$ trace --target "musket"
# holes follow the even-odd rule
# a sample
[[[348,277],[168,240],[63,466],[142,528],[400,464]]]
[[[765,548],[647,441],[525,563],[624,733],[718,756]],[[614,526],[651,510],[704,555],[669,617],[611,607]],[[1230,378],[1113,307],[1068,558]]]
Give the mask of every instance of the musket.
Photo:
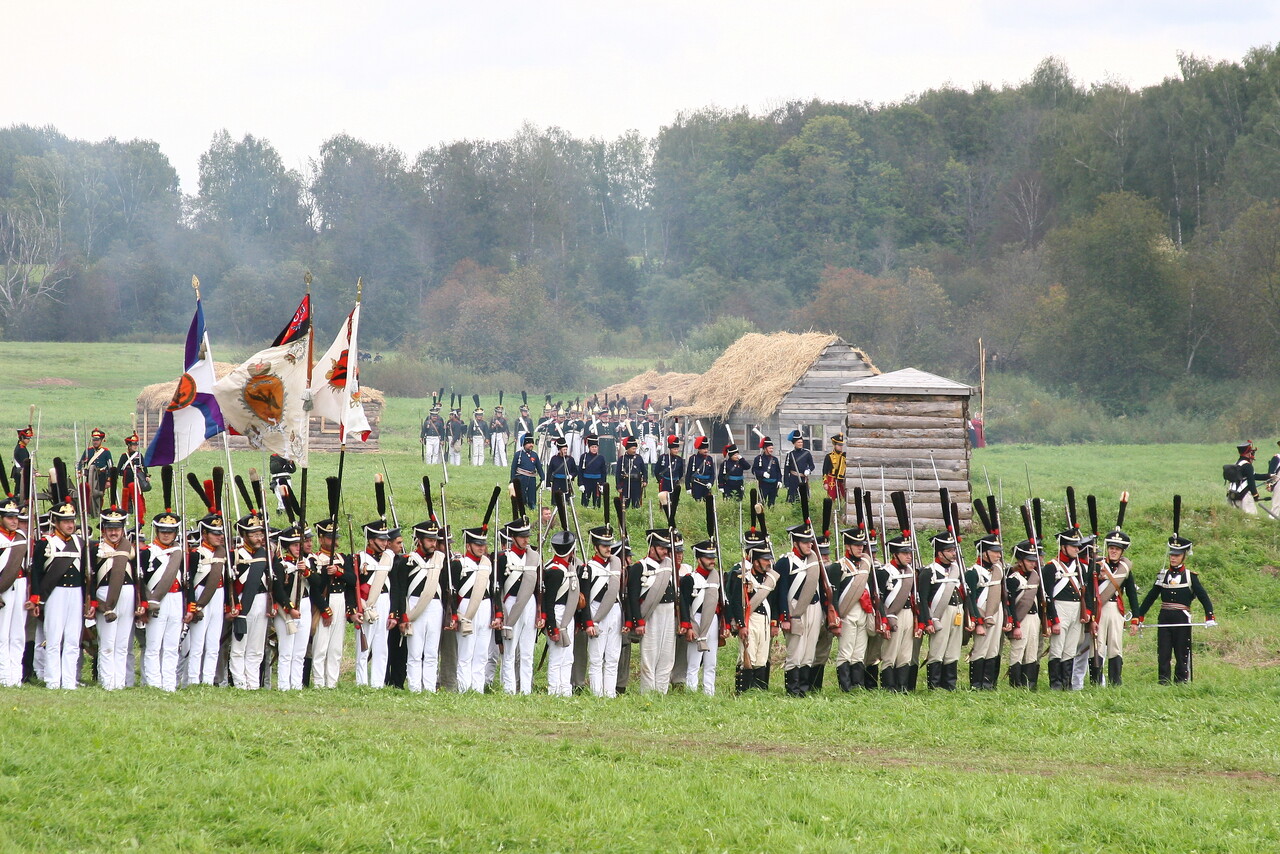
[[[876,621],[876,631],[883,636],[888,632],[887,620],[876,574],[877,569],[872,541],[878,540],[872,513],[872,502],[870,493],[861,486],[855,489],[855,497],[858,503],[857,512],[859,529],[866,534],[867,540],[866,553],[871,564],[867,588]],[[860,469],[860,483],[862,478]]]
[[[971,603],[976,601],[976,594],[971,601],[965,578],[966,564],[962,547],[962,539],[959,527],[958,505],[951,501],[949,488],[942,486],[933,452],[930,450],[929,456],[940,498],[944,527],[956,543],[959,585],[962,602],[962,611],[966,612],[966,617],[972,624],[972,630],[976,633],[981,620],[980,615],[974,614]]]
[[[567,505],[571,515],[581,561],[583,566],[586,566],[587,561],[587,557],[575,505],[571,498],[565,499],[566,493],[561,493],[561,508]]]
[[[398,515],[396,509],[394,499],[394,495],[385,463],[385,458],[379,457],[383,470],[383,481],[386,485],[388,504],[390,511],[393,527],[399,527]]]
[[[914,522],[914,476],[912,467],[911,483],[911,491],[903,499],[908,526],[904,533],[908,538],[913,560],[913,569],[917,574],[913,581],[912,592],[910,602],[918,626],[922,612],[927,615],[927,622],[932,622],[932,616],[927,604],[922,604],[919,595],[918,572],[927,565],[923,563]]]
[[[840,619],[834,607],[834,599],[827,567],[823,562],[818,544],[815,537],[813,553],[818,568],[820,585],[826,602],[826,620],[829,632],[838,636],[840,631]],[[825,497],[823,507],[823,535],[831,548],[830,526],[833,506],[831,497]],[[802,510],[806,523],[813,527],[809,516],[808,490],[801,490],[800,495]]]

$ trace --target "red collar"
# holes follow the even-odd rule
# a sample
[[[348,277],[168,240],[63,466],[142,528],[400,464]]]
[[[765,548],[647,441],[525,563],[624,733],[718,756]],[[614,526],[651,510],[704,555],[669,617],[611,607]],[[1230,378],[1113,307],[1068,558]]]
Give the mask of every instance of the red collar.
[[[569,565],[568,557],[558,555],[553,558],[552,563],[554,564],[558,564],[567,568]]]
[[[526,549],[518,548],[513,545],[509,550],[518,557],[523,557],[526,553]]]

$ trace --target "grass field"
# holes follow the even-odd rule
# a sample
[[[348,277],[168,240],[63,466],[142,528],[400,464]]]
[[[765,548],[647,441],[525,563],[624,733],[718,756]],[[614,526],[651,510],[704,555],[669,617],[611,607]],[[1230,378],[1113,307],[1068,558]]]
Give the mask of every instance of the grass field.
[[[1220,627],[1197,636],[1196,682],[1169,689],[1154,685],[1154,636],[1128,640],[1124,687],[1067,694],[1013,692],[897,695],[840,695],[830,673],[823,694],[800,702],[783,698],[777,668],[771,696],[732,697],[732,646],[722,650],[717,696],[591,698],[415,696],[353,688],[290,695],[215,689],[52,692],[33,687],[0,690],[0,851],[398,851],[472,850],[907,851],[1280,851],[1280,685],[1280,524],[1228,512],[1217,477],[1229,446],[993,447],[974,453],[975,482],[985,492],[984,467],[1004,499],[1006,541],[1022,537],[1012,509],[1026,494],[1027,470],[1050,519],[1060,519],[1064,486],[1098,494],[1108,523],[1121,489],[1133,493],[1128,522],[1139,585],[1145,587],[1159,566],[1174,491],[1187,501],[1183,531],[1196,541],[1194,561],[1215,601]],[[83,348],[0,344],[0,423],[24,423],[28,401],[45,412],[41,457],[73,456],[70,424],[92,422],[119,437],[141,384],[173,378],[177,347]],[[387,464],[402,523],[420,519],[417,401],[392,399],[385,413],[382,454],[349,454],[347,508],[357,526],[372,514],[372,476]],[[450,471],[449,509],[454,525],[475,523],[498,472],[463,466]],[[337,466],[333,455],[312,457],[312,502],[321,500],[320,480]],[[701,536],[700,507],[681,512],[688,537]],[[720,519],[727,537],[737,524],[737,505],[725,505]],[[769,520],[778,533],[794,513],[780,504]],[[221,455],[200,454],[191,466],[203,476]],[[264,464],[260,454],[239,453],[237,471]],[[643,509],[630,520],[634,532],[648,524]],[[32,385],[53,375],[74,385]]]

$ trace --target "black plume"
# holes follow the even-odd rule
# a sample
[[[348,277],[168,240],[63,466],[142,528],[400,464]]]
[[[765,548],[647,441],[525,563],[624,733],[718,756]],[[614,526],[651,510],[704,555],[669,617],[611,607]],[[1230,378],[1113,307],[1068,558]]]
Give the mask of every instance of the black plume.
[[[998,508],[995,495],[988,495],[987,500],[988,518],[992,525],[991,533],[998,534],[1000,529],[1000,522]]]
[[[262,481],[255,469],[250,469],[250,483],[254,492],[255,497],[259,514],[265,517],[266,513],[265,494]]]
[[[514,480],[509,483],[509,492],[511,511],[511,517],[514,519],[521,519],[525,514],[525,510],[522,491],[517,481]]]
[[[993,527],[986,509],[981,501],[975,501],[973,506],[985,531],[989,533],[994,533]]]
[[[610,523],[610,511],[611,507],[610,490],[609,483],[604,483],[602,492],[603,512],[603,523],[605,527],[609,527]]]
[[[1117,529],[1122,528],[1128,501],[1128,491],[1123,492],[1120,499],[1117,517],[1116,526]]]
[[[705,503],[706,519],[706,523],[708,538],[714,538],[716,534],[716,523],[717,517],[713,494],[708,494]]]
[[[553,492],[553,501],[560,525],[562,529],[567,531],[568,527],[568,522],[565,501],[565,494],[562,492]]]
[[[952,513],[949,489],[946,487],[939,488],[939,495],[944,528],[949,532],[954,533],[956,530],[956,520]]]
[[[377,512],[380,519],[385,519],[387,514],[386,487],[382,474],[375,474],[375,500]]]
[[[866,520],[864,515],[863,498],[863,492],[861,487],[855,487],[854,490],[853,502],[855,507],[857,526],[859,530],[865,530]]]
[[[480,399],[478,394],[473,393],[472,398],[475,408],[479,409],[480,405]]]
[[[7,474],[3,465],[0,465],[0,490],[2,490],[5,496],[13,496],[13,490],[11,490]]]
[[[1033,514],[1035,525],[1035,538],[1037,542],[1043,542],[1043,531],[1042,508],[1041,500],[1038,497],[1033,500]]]
[[[162,492],[166,511],[172,511],[173,505],[173,469],[171,465],[164,465],[161,470],[162,482]],[[115,503],[113,498],[113,504]]]
[[[899,527],[905,537],[910,535],[910,521],[905,494],[901,491],[895,491],[890,493],[890,499],[895,511]]]
[[[328,514],[329,519],[337,519],[339,512],[341,493],[341,483],[338,477],[329,475],[326,479]]]
[[[677,528],[677,513],[678,505],[681,493],[681,485],[677,482],[668,497],[668,520],[670,528]]]
[[[1173,533],[1175,537],[1179,535],[1181,518],[1182,500],[1180,495],[1175,495],[1173,499]]]
[[[220,466],[215,466],[212,470],[212,481],[213,495],[206,498],[208,499],[210,512],[215,512],[223,505],[223,493],[225,477],[225,470]]]
[[[810,512],[808,489],[801,488],[800,493],[801,513],[805,523],[811,526],[812,522]]]
[[[613,500],[614,502],[614,511],[619,523],[619,532],[622,537],[626,537],[626,518],[623,505],[623,497],[620,495],[616,495]]]
[[[961,536],[959,520],[959,507],[957,502],[951,502],[950,507],[950,514],[953,525],[953,534],[958,544],[961,540]]]
[[[242,498],[246,505],[246,510],[253,513],[254,506],[252,497],[241,476],[237,474],[234,477],[234,482]]]
[[[487,530],[494,513],[497,504],[501,494],[501,486],[495,486],[492,491],[482,522],[482,528]]]
[[[54,457],[53,462],[52,476],[56,479],[56,484],[51,483],[50,492],[50,497],[53,503],[63,503],[67,500],[69,493],[69,483],[67,477],[67,471],[64,461],[59,457]]]
[[[118,497],[117,478],[120,470],[116,468],[116,476],[111,478],[108,482],[108,498],[110,507],[116,510],[120,506]],[[170,509],[167,505],[165,509]]]
[[[831,526],[833,511],[833,501],[830,497],[826,497],[823,502],[822,517],[822,536],[830,537]]]
[[[1032,522],[1031,512],[1029,507],[1025,504],[1020,506],[1020,510],[1026,534],[1027,539],[1034,543],[1038,542]]]
[[[874,517],[872,513],[872,499],[870,491],[863,492],[864,510],[864,515],[866,527],[870,534],[874,535],[876,532]]]
[[[499,390],[498,395],[498,405],[501,406],[503,405],[504,392],[501,390]]]
[[[528,402],[528,398],[527,391],[523,390],[522,389],[521,394],[522,404],[527,406]]]
[[[1067,527],[1078,530],[1079,526],[1076,501],[1075,496],[1075,491],[1073,486],[1066,487],[1067,509]]]
[[[423,484],[424,497],[428,513],[428,520],[435,521],[436,517],[434,511],[433,499],[429,477],[424,475],[423,480]]]
[[[1087,511],[1089,518],[1091,532],[1095,534],[1099,533],[1097,500],[1095,495],[1091,494],[1086,496]]]

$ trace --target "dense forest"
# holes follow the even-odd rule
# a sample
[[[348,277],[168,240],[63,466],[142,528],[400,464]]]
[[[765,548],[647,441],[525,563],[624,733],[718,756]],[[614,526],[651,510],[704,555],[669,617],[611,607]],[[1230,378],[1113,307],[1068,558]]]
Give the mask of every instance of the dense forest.
[[[794,102],[766,114],[715,109],[679,114],[652,139],[633,132],[611,140],[575,138],[559,129],[526,126],[508,140],[458,140],[409,156],[393,147],[344,135],[325,140],[304,174],[286,168],[269,140],[218,133],[201,159],[195,195],[181,194],[176,172],[154,141],[70,140],[52,127],[0,129],[0,335],[8,339],[105,340],[179,335],[190,317],[190,274],[200,275],[211,331],[220,341],[259,342],[274,335],[300,293],[303,271],[314,272],[318,327],[327,334],[351,302],[357,277],[364,278],[366,346],[409,358],[444,359],[477,377],[506,371],[537,388],[577,387],[586,353],[671,353],[669,364],[696,368],[714,355],[723,331],[820,328],[866,349],[883,369],[912,365],[974,379],[978,337],[984,338],[992,368],[1110,411],[1204,405],[1204,390],[1276,375],[1280,311],[1280,55],[1280,46],[1253,49],[1238,63],[1180,56],[1180,76],[1140,90],[1109,81],[1084,85],[1056,58],[1045,59],[1019,86],[934,89],[892,104]]]

